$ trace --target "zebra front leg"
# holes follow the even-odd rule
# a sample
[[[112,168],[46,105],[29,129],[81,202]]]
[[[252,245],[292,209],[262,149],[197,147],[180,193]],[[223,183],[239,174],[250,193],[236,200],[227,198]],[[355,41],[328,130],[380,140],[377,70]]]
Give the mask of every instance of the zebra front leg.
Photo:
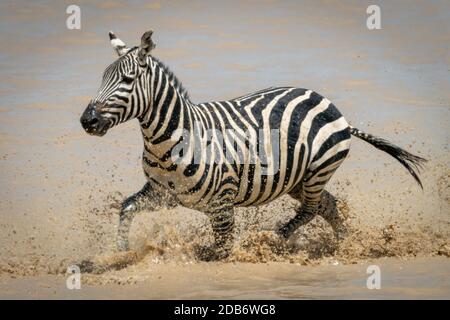
[[[146,183],[140,191],[129,197],[122,203],[121,210],[119,216],[119,224],[117,238],[117,249],[120,251],[129,251],[129,232],[131,225],[133,219],[136,214],[141,211],[147,209],[153,210],[155,207],[152,202],[155,200],[150,197],[152,193],[152,188],[150,184]]]
[[[128,237],[131,224],[134,217],[137,213],[143,210],[157,210],[163,208],[172,208],[179,204],[176,199],[165,193],[164,190],[156,190],[147,182],[140,191],[129,197],[122,203],[119,220],[117,239],[117,247],[120,252],[119,254],[116,253],[111,261],[107,259],[103,261],[95,261],[95,259],[86,259],[77,264],[82,272],[95,273],[102,273],[111,270],[119,270],[134,262],[138,259],[137,253],[129,250],[129,242]]]
[[[200,259],[204,261],[209,261],[220,260],[228,257],[231,251],[233,245],[234,235],[233,237],[234,225],[234,210],[231,208],[220,211],[221,212],[208,213],[210,220],[214,236],[214,244],[211,246],[202,247],[198,249],[197,254]]]
[[[152,187],[147,183],[140,191],[129,197],[122,203],[119,219],[119,224],[117,238],[117,247],[119,251],[128,251],[129,249],[128,236],[131,223],[135,214],[142,210],[149,208],[155,208],[148,203],[149,197],[152,193]],[[115,258],[113,263],[99,263],[90,258],[75,264],[80,267],[81,272],[92,273],[102,273],[112,269],[120,269],[124,267],[134,260],[136,256],[124,254],[120,259]]]

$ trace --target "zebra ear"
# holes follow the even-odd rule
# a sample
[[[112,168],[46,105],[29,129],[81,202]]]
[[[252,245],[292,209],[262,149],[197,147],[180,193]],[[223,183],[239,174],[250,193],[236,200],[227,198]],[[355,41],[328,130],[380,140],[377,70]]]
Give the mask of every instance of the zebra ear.
[[[118,38],[116,36],[111,30],[109,33],[109,35],[110,41],[112,46],[119,56],[121,56],[127,53],[130,49],[126,46],[124,42]]]
[[[141,39],[141,43],[138,50],[138,59],[140,66],[145,67],[147,64],[147,57],[150,53],[156,46],[156,45],[151,38],[153,33],[153,30],[148,30],[150,31],[145,32],[142,37]]]

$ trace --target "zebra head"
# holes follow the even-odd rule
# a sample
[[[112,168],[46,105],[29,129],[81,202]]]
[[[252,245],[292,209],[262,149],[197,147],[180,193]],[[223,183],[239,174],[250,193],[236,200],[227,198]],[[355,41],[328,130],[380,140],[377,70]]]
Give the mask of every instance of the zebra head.
[[[106,68],[103,75],[102,83],[96,97],[92,99],[82,115],[80,121],[82,126],[86,132],[92,135],[103,136],[111,127],[142,115],[149,105],[149,97],[146,89],[148,85],[148,77],[146,77],[148,62],[148,56],[155,45],[151,38],[153,31],[151,30],[144,33],[141,39],[141,43],[139,47],[128,48],[113,32],[109,33],[111,44],[120,57]]]

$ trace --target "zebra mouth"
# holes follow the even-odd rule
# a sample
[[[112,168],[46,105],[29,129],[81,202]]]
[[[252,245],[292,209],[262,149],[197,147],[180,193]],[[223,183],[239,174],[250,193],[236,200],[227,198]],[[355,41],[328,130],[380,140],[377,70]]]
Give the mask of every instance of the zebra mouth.
[[[86,133],[93,136],[100,136],[100,137],[105,135],[109,128],[109,123],[105,123],[105,124],[87,128],[85,128]]]
[[[96,103],[89,103],[88,107],[85,110],[81,116],[80,121],[81,125],[88,134],[97,136],[101,136],[105,135],[107,131],[113,124],[111,120],[106,118],[100,114],[99,109],[103,106]]]

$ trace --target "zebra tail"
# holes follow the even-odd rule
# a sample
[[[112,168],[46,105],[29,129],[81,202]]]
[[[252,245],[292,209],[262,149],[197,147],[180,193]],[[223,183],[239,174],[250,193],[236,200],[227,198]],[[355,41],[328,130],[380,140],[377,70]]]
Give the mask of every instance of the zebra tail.
[[[418,176],[418,174],[423,167],[423,164],[428,161],[421,157],[414,155],[382,138],[371,135],[349,125],[350,133],[353,135],[369,143],[375,147],[389,154],[400,162],[409,172],[420,186],[423,189],[422,183]]]

